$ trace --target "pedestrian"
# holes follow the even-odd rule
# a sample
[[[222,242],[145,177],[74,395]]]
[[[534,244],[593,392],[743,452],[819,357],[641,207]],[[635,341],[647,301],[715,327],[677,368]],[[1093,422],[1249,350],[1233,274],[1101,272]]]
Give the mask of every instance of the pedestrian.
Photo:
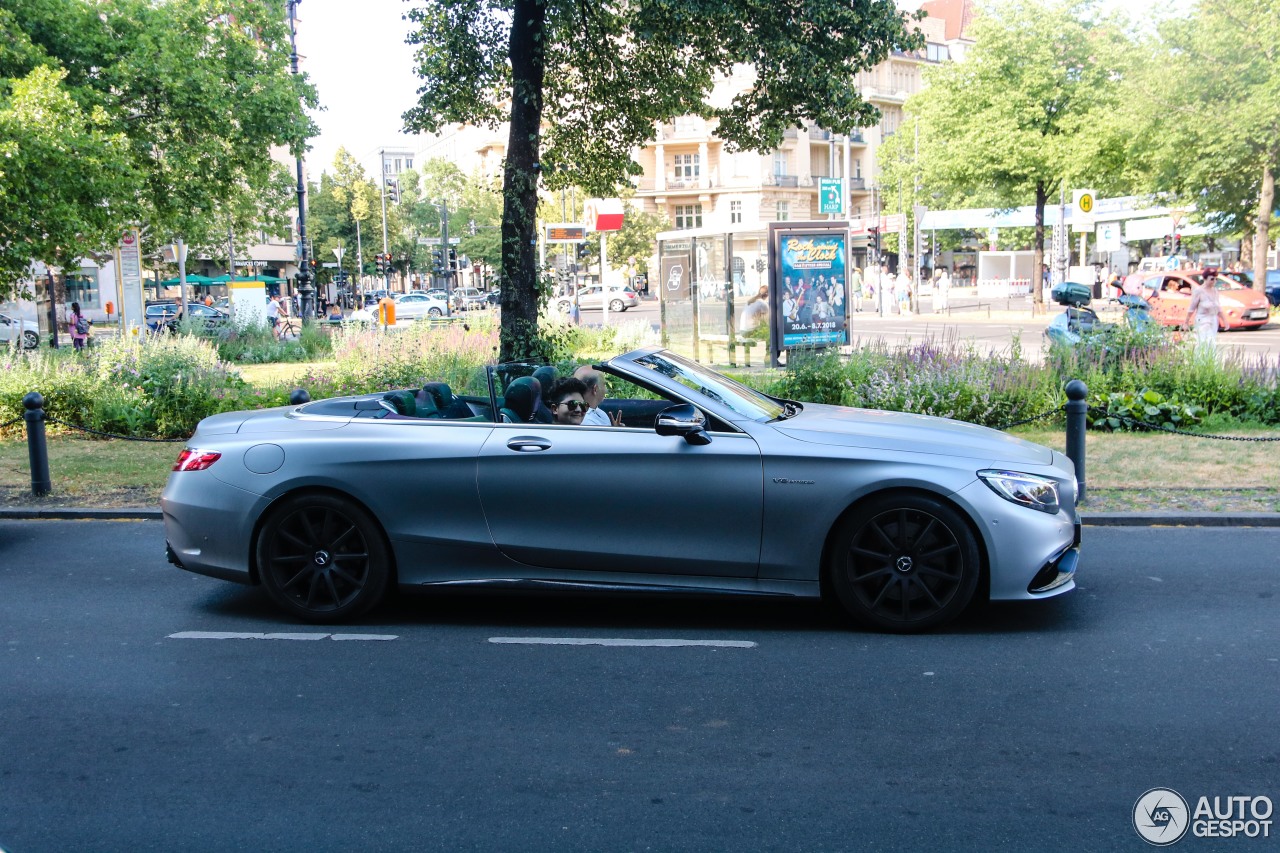
[[[910,275],[904,272],[897,276],[894,283],[894,291],[898,304],[899,314],[903,316],[911,316],[910,291]]]
[[[72,339],[74,350],[78,352],[84,350],[89,334],[89,319],[83,315],[79,302],[73,302],[67,320],[68,331]]]
[[[949,310],[949,292],[951,285],[951,281],[947,267],[939,267],[936,275],[934,289],[933,305],[935,313]]]
[[[213,298],[210,294],[206,293],[203,302],[206,307],[212,307],[214,302]]]
[[[279,297],[275,296],[270,296],[266,308],[266,317],[271,333],[277,339],[279,338],[278,321],[279,323],[280,310]]]
[[[855,267],[849,277],[849,283],[854,310],[859,313],[862,311],[862,303],[864,287],[864,282],[861,269]]]
[[[1193,292],[1184,326],[1189,329],[1195,327],[1197,349],[1212,352],[1216,344],[1216,337],[1220,327],[1226,327],[1226,318],[1221,307],[1216,285],[1217,269],[1210,267],[1202,272],[1199,282]]]

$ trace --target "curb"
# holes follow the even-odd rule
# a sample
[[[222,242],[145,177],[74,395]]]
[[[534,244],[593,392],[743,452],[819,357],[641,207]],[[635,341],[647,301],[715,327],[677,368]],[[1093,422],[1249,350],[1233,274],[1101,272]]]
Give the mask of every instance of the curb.
[[[1084,526],[1099,527],[1262,527],[1267,528],[1280,527],[1280,513],[1256,512],[1229,513],[1131,512],[1081,513],[1081,521]],[[106,509],[65,507],[61,508],[0,508],[0,520],[75,520],[79,521],[148,520],[162,520],[161,509],[135,508],[114,508]]]

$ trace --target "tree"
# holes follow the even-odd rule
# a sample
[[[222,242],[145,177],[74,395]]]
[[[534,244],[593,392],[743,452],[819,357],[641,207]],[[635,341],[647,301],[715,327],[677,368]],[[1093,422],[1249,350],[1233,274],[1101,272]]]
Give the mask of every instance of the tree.
[[[638,272],[647,273],[649,259],[656,241],[656,235],[663,230],[670,229],[671,225],[665,217],[630,208],[626,212],[621,230],[609,234],[607,238],[607,250],[609,259],[614,263],[625,263],[635,266]]]
[[[1188,18],[1167,20],[1162,26],[1153,66],[1165,80],[1178,80],[1178,86],[1161,86],[1144,93],[1148,121],[1144,135],[1162,140],[1156,157],[1158,174],[1179,196],[1195,203],[1197,217],[1214,223],[1221,232],[1253,234],[1254,288],[1265,288],[1270,231],[1275,205],[1275,168],[1280,159],[1280,19],[1271,0],[1203,0]]]
[[[920,159],[912,166],[919,171],[924,186],[954,199],[996,207],[1016,207],[1035,200],[1035,270],[1040,270],[1044,261],[1044,208],[1065,185],[1103,184],[1116,173],[1124,149],[1112,120],[1126,63],[1124,30],[1111,20],[1094,18],[1090,0],[1011,0],[986,9],[973,25],[974,44],[962,61],[941,64],[926,74],[924,89],[908,101],[906,109],[920,120]],[[905,150],[914,143],[910,133],[901,132],[888,155],[910,160]],[[1042,278],[1035,275],[1035,301],[1044,302]]]
[[[9,184],[17,173],[6,168],[0,192],[12,195],[35,191],[60,202],[19,209],[0,204],[0,242],[34,253],[28,257],[65,263],[115,242],[111,232],[136,223],[158,244],[181,236],[194,245],[224,246],[227,228],[284,230],[282,213],[291,198],[287,170],[271,160],[270,147],[283,144],[297,153],[316,130],[302,107],[317,104],[313,87],[289,73],[289,47],[283,0],[97,0],[7,0],[0,16],[0,114],[5,115],[6,143],[34,142],[41,152],[43,165],[22,167],[28,179],[41,171],[93,184],[86,193],[75,193],[37,181],[34,191]],[[0,267],[0,293],[13,288],[21,277],[10,262]],[[41,234],[64,234],[53,249],[41,248]],[[53,108],[62,124],[50,128],[42,111]],[[46,133],[43,140],[30,136],[37,127]],[[110,227],[98,227],[105,211]],[[69,125],[80,114],[79,130]]]
[[[404,115],[409,129],[433,132],[450,123],[474,123],[495,127],[505,119],[509,124],[503,191],[501,359],[538,356],[539,273],[535,255],[536,208],[540,183],[551,189],[574,184],[596,195],[609,195],[639,169],[629,151],[651,139],[656,123],[695,113],[718,121],[717,134],[731,145],[765,151],[780,144],[785,130],[809,119],[840,134],[875,122],[878,110],[862,99],[852,81],[856,74],[883,61],[891,50],[919,48],[923,39],[908,31],[908,16],[883,0],[654,0],[617,4],[602,0],[429,0],[409,12],[421,85],[419,103]],[[754,68],[754,85],[726,103],[711,98],[716,79],[739,66]]]

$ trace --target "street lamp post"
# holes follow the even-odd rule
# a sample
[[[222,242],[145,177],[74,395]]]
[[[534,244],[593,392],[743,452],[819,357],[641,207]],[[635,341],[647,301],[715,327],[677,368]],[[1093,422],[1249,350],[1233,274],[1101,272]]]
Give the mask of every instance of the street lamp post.
[[[298,291],[300,299],[300,313],[303,318],[315,315],[315,305],[313,300],[315,291],[311,279],[306,230],[306,193],[303,158],[300,152],[296,158],[298,222],[298,241],[299,271],[297,275]],[[299,75],[298,56],[296,45],[296,7],[302,0],[288,0],[288,10],[291,48],[291,72],[295,77]]]

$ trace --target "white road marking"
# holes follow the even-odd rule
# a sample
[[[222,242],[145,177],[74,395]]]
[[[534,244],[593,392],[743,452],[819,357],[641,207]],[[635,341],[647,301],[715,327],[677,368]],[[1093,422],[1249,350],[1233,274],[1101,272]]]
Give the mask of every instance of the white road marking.
[[[313,641],[327,639],[338,641],[386,641],[398,639],[397,635],[357,634],[302,633],[288,632],[264,633],[240,632],[214,632],[188,631],[167,635],[172,639],[252,639]]]
[[[665,639],[598,638],[550,637],[491,637],[488,642],[498,644],[574,645],[579,646],[595,645],[606,646],[647,647],[702,647],[725,648],[754,648],[758,643],[750,641]]]

